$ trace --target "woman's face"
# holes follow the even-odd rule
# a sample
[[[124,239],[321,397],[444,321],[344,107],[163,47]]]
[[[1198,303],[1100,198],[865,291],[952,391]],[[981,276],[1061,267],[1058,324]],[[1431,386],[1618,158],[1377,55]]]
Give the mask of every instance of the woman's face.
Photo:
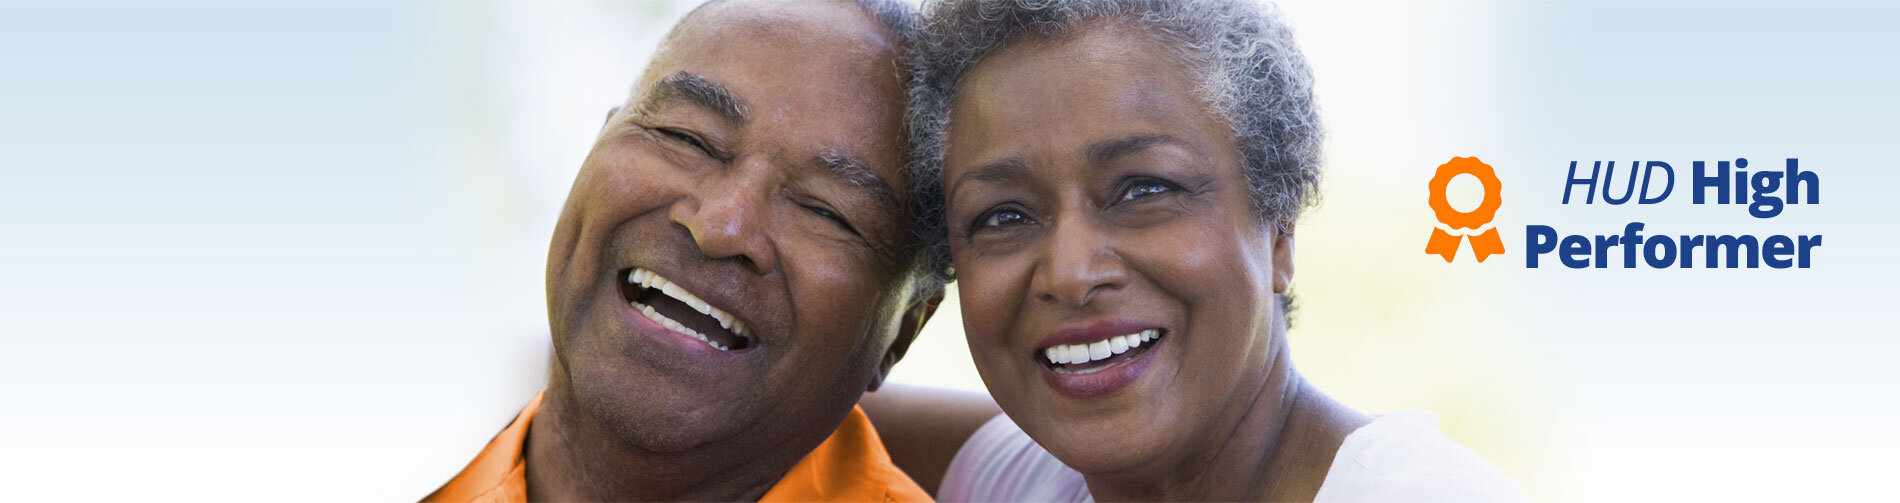
[[[1291,240],[1257,219],[1231,130],[1198,98],[1188,69],[1142,32],[1116,24],[1094,24],[1054,40],[1021,42],[990,55],[967,74],[953,102],[944,163],[951,248],[969,341],[979,371],[997,401],[1023,429],[1060,459],[1085,473],[1112,472],[1211,454],[1263,386],[1274,350],[1274,295],[1290,280]]]

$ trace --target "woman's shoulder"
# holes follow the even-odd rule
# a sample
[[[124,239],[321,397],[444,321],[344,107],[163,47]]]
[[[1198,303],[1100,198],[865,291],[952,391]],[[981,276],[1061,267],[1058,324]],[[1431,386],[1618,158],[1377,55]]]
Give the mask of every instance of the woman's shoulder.
[[[1092,501],[1083,475],[1062,463],[1032,439],[1004,414],[998,414],[970,436],[951,462],[936,496],[939,501],[1018,501],[1083,502]]]
[[[1521,502],[1530,500],[1502,471],[1478,454],[1440,433],[1434,414],[1418,410],[1403,410],[1381,415],[1349,434],[1338,450],[1315,500],[1321,503],[1409,501],[1428,502]],[[1001,413],[978,429],[957,453],[937,493],[938,501],[1016,501],[1093,502],[1083,475],[1061,463]]]
[[[1480,455],[1440,433],[1435,414],[1419,410],[1402,410],[1382,415],[1347,436],[1337,452],[1315,501],[1322,503],[1372,501],[1412,501],[1507,502],[1528,501],[1528,497],[1498,468]]]

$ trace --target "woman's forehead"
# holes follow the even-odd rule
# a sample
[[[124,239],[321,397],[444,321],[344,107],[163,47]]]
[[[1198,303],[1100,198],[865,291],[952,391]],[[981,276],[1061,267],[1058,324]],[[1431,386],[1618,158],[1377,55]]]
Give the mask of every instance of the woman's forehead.
[[[1230,134],[1199,95],[1197,86],[1184,67],[1150,37],[1131,30],[1096,29],[1061,38],[1020,42],[997,52],[977,64],[960,84],[952,105],[945,156],[946,168],[1012,155],[1053,154],[1063,156],[1086,155],[1091,145],[1123,137],[1166,135],[1213,147]]]

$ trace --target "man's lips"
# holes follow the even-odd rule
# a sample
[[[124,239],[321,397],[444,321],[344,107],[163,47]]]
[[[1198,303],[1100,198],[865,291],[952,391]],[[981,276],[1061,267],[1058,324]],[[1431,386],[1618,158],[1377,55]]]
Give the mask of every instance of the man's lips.
[[[621,290],[626,301],[641,315],[671,331],[693,338],[721,351],[745,349],[755,344],[750,328],[736,316],[713,306],[674,281],[669,280],[650,270],[635,267],[625,272]]]

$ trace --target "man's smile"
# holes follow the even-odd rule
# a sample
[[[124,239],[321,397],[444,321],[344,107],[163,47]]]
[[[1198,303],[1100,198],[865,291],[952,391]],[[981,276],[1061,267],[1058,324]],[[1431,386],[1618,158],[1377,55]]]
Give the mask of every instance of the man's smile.
[[[673,332],[693,338],[721,351],[742,350],[755,345],[748,326],[736,316],[713,306],[677,283],[669,280],[650,270],[635,267],[627,270],[621,291],[626,301],[643,316]]]

